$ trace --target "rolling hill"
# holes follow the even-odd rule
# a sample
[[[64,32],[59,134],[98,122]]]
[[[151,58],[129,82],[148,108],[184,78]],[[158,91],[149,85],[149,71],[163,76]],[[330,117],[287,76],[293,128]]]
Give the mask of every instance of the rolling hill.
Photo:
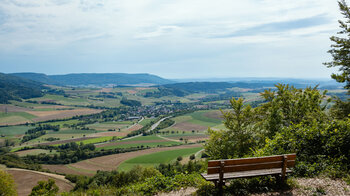
[[[47,88],[43,86],[43,84],[38,82],[11,75],[7,74],[0,73],[0,103],[8,103],[9,100],[14,100],[24,98],[24,99],[36,97],[39,97],[43,95],[42,90]]]
[[[36,73],[13,73],[12,75],[25,78],[43,83],[52,85],[75,86],[87,86],[91,85],[96,86],[121,85],[133,85],[148,84],[159,85],[173,83],[173,81],[165,79],[155,75],[147,74],[137,74],[115,73],[81,73],[77,74],[55,75],[48,75]]]

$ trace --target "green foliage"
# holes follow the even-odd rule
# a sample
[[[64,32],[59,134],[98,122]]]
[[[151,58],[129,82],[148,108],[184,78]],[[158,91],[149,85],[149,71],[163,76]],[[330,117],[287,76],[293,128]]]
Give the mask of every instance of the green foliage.
[[[224,122],[225,126],[229,129],[227,131],[225,130],[215,131],[211,129],[207,129],[210,135],[210,138],[205,145],[205,149],[207,154],[213,159],[221,159],[230,158],[241,157],[249,153],[250,149],[255,146],[254,132],[255,128],[253,123],[254,121],[254,117],[252,108],[248,105],[244,107],[242,98],[237,99],[237,100],[233,98],[230,102],[232,107],[233,111],[223,112]]]
[[[275,91],[270,90],[266,90],[260,95],[265,99],[266,103],[256,109],[258,115],[257,116],[260,125],[262,129],[266,131],[265,135],[270,138],[272,137],[284,127],[288,127],[292,124],[297,124],[302,122],[306,124],[315,120],[321,121],[326,119],[326,115],[324,112],[326,106],[321,106],[327,92],[325,90],[322,94],[318,89],[317,91],[317,86],[313,88],[309,87],[302,89],[298,89],[293,86],[278,84],[274,86],[278,89]]]
[[[302,123],[294,125],[284,128],[281,132],[276,134],[274,138],[270,140],[268,138],[265,146],[254,153],[257,156],[283,154],[294,152],[297,153],[297,157],[296,174],[303,176],[312,176],[325,171],[348,171],[350,168],[350,119],[345,120],[337,120],[320,123],[315,120],[308,124]]]
[[[140,106],[142,105],[140,101],[127,99],[126,97],[122,97],[124,98],[119,102],[122,104],[127,105],[125,106],[135,107]]]
[[[47,181],[39,181],[37,186],[33,187],[31,194],[28,196],[56,196],[59,190],[58,186],[56,185],[54,180],[50,179],[46,182]]]
[[[345,88],[350,89],[350,52],[349,47],[350,49],[350,37],[349,39],[350,31],[349,25],[350,23],[350,9],[347,4],[345,0],[340,0],[338,3],[341,13],[345,19],[345,21],[339,20],[341,30],[337,33],[344,36],[342,37],[333,36],[329,38],[333,43],[332,48],[327,52],[332,55],[333,61],[324,63],[327,67],[339,67],[339,74],[331,74],[332,78],[341,83],[346,83]]]
[[[43,95],[42,90],[46,88],[40,83],[14,76],[13,75],[0,73],[0,103],[8,103],[9,100],[18,100],[31,98],[35,97],[39,97]]]
[[[249,179],[245,178],[246,179],[240,179],[230,180],[227,184],[227,186],[224,186],[223,191],[223,195],[249,195],[253,193],[263,193],[272,191],[276,191],[287,190],[293,187],[295,183],[294,183],[293,179],[288,179],[286,184],[280,184],[279,180],[274,177],[266,176],[263,177],[257,177]],[[202,186],[197,190],[196,194],[200,196],[202,195],[205,196],[214,196],[219,194],[218,189],[215,188],[213,184],[210,184]]]
[[[0,170],[0,195],[3,196],[15,196],[17,195],[16,188],[13,178],[11,175],[4,171]]]
[[[36,164],[32,162],[27,162],[20,158],[17,154],[12,153],[8,153],[7,154],[8,150],[2,150],[7,148],[0,148],[0,164],[3,164],[10,168],[20,168],[34,170],[39,170],[41,169],[41,165]]]
[[[335,99],[335,103],[330,110],[331,116],[336,119],[341,119],[348,118],[350,114],[350,102],[348,101],[342,101],[341,99],[337,98]]]

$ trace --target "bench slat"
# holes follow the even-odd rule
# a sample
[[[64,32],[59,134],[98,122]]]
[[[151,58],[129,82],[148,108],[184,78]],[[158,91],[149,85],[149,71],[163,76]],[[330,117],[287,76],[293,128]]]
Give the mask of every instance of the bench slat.
[[[220,162],[223,161],[225,162],[225,166],[232,165],[251,164],[255,163],[272,162],[283,161],[283,156],[285,155],[278,155],[276,156],[257,157],[249,158],[236,159],[220,160],[216,160],[208,161],[208,167],[213,167],[220,166]],[[296,154],[287,154],[288,160],[295,160],[296,158]]]
[[[225,166],[223,171],[224,173],[235,172],[248,171],[253,170],[257,170],[270,169],[279,168],[281,171],[283,162],[281,161],[276,161],[278,162],[273,162],[259,163],[253,164],[235,165]],[[220,172],[220,167],[208,167],[207,172],[209,174],[215,174]],[[288,160],[287,163],[287,167],[294,167],[295,163],[295,160]]]
[[[251,171],[235,172],[231,173],[226,173],[224,174],[223,179],[233,179],[242,178],[253,177],[271,175],[276,175],[281,174],[281,170],[280,168],[276,168],[276,169],[255,170]],[[205,180],[210,181],[217,181],[219,178],[219,174],[210,174],[202,173],[201,175]],[[286,173],[290,173],[293,171],[287,168]]]

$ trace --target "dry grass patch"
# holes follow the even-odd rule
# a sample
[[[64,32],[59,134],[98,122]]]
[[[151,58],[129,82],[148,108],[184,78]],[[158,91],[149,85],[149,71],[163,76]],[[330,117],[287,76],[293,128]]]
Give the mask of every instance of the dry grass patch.
[[[74,116],[94,114],[102,112],[102,110],[91,109],[85,108],[80,108],[82,109],[68,110],[64,110],[46,111],[28,111],[27,113],[37,116],[39,117],[32,120],[36,122],[43,121],[58,119],[70,118]]]
[[[194,124],[186,122],[179,122],[181,123],[177,123],[173,126],[171,127],[177,130],[186,131],[198,130],[199,131],[204,131],[208,129],[208,127],[196,124]]]

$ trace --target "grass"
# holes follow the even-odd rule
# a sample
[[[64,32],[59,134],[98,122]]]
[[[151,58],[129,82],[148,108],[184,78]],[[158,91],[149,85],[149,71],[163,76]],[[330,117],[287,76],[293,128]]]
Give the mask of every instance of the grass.
[[[11,136],[20,135],[25,134],[26,131],[34,127],[30,126],[10,126],[8,127],[1,127],[0,130],[0,135]]]
[[[80,143],[82,142],[84,144],[91,144],[100,143],[112,140],[113,138],[114,137],[119,138],[115,136],[106,136],[104,137],[94,138],[81,141],[75,143],[81,144]]]
[[[198,133],[186,132],[185,133],[181,133],[169,134],[160,134],[160,136],[168,138],[178,137],[193,136],[198,136],[207,135],[202,132]]]
[[[99,147],[95,148],[98,150],[104,149],[104,150],[120,148],[126,148],[137,147],[141,147],[141,146],[153,148],[153,147],[164,146],[168,146],[179,145],[183,143],[170,141],[164,140],[161,142],[153,142],[149,143],[145,142],[143,143],[125,144],[121,144],[115,143],[117,144],[113,146]]]
[[[201,147],[197,147],[195,148],[191,148],[174,150],[159,152],[140,156],[128,160],[122,163],[118,168],[118,170],[123,171],[127,171],[133,168],[134,166],[139,165],[146,167],[151,167],[160,164],[166,164],[176,160],[177,157],[181,156],[183,157],[188,156],[197,152],[201,150],[203,148]]]
[[[125,141],[140,141],[155,140],[163,140],[163,139],[155,135],[150,135],[152,136],[141,136],[126,140],[122,140]]]
[[[0,112],[0,124],[4,124],[21,123],[25,121],[29,121],[32,122],[32,119],[38,117],[25,112],[12,112],[8,113]]]
[[[118,130],[119,129],[123,129],[128,127],[132,125],[134,123],[131,121],[125,121],[121,122],[110,122],[96,123],[88,125],[85,126],[88,127],[91,129],[99,130],[103,130],[106,131],[110,129],[114,129]]]
[[[139,123],[139,124],[143,126],[144,126],[151,122],[152,121],[156,120],[154,119],[148,118],[143,120]]]
[[[206,113],[211,111],[205,110],[207,111],[197,111],[190,114],[190,115],[192,118],[192,120],[187,121],[194,124],[196,124],[209,127],[215,126],[222,123],[222,121],[218,119],[212,118],[210,118],[203,115]]]
[[[52,125],[57,126],[55,125],[60,125],[61,129],[62,128],[64,124],[69,125],[71,125],[79,123],[80,121],[76,119],[72,120],[58,121],[55,122],[45,123],[46,124]]]

